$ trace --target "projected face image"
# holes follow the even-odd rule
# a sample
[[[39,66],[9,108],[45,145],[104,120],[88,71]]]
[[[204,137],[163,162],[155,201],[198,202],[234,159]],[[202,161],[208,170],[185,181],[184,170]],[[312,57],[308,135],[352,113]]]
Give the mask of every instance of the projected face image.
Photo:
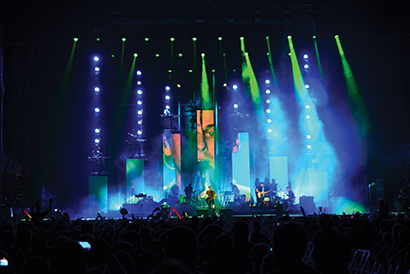
[[[177,186],[179,191],[182,189],[181,184],[181,137],[179,133],[174,133],[168,132],[163,134],[163,144],[164,162],[165,170],[168,171],[167,174],[163,173],[166,181],[165,189],[169,189],[175,185]]]
[[[197,110],[197,141],[198,157],[198,161],[202,161],[208,163],[213,169],[215,166],[215,131],[214,118],[214,114],[213,110]]]

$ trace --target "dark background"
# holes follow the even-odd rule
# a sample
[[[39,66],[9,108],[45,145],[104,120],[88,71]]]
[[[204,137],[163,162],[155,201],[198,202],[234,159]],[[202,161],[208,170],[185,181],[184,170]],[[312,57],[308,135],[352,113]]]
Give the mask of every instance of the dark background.
[[[3,112],[3,154],[7,157],[2,159],[3,177],[3,199],[16,199],[18,203],[29,205],[42,195],[43,187],[58,197],[58,206],[68,206],[87,192],[87,157],[91,154],[93,138],[90,129],[91,93],[87,93],[90,77],[90,56],[95,52],[101,53],[104,71],[101,76],[106,108],[104,119],[109,128],[115,125],[114,114],[131,64],[133,51],[139,53],[137,67],[143,70],[145,87],[150,93],[144,99],[147,111],[146,127],[147,141],[156,138],[161,130],[159,113],[163,107],[158,101],[163,92],[169,67],[169,37],[175,37],[174,66],[178,66],[178,53],[182,51],[181,75],[176,75],[172,80],[190,88],[181,89],[181,101],[189,101],[196,87],[191,87],[188,69],[192,68],[192,36],[198,37],[197,52],[206,52],[208,69],[213,68],[221,72],[218,36],[223,36],[223,50],[226,54],[230,81],[240,79],[241,59],[239,37],[244,35],[247,49],[258,78],[270,67],[266,57],[266,43],[265,36],[269,35],[274,62],[274,66],[284,92],[293,93],[286,35],[292,34],[297,53],[306,50],[314,57],[311,36],[316,33],[324,74],[324,84],[328,93],[328,108],[341,117],[341,122],[351,119],[342,69],[333,35],[338,34],[370,115],[370,130],[363,140],[367,144],[365,173],[369,182],[382,177],[379,165],[379,157],[407,149],[409,144],[410,92],[409,87],[410,5],[409,1],[374,1],[370,0],[350,1],[190,1],[186,0],[172,1],[161,0],[153,1],[83,1],[41,0],[37,1],[1,1],[1,25],[4,93]],[[115,155],[123,149],[124,131],[106,135],[105,154],[111,157],[111,166],[115,166]],[[68,92],[61,97],[61,86],[68,59],[73,43],[73,37],[79,37]],[[120,38],[127,37],[123,75],[119,75],[121,46]],[[346,146],[346,152],[338,155],[349,161],[349,145],[340,138],[332,138],[342,146]],[[157,145],[147,144],[148,152],[155,158],[160,154]],[[150,37],[148,48],[143,38]],[[156,64],[154,54],[161,53]],[[101,37],[100,42],[96,42],[95,37]]]

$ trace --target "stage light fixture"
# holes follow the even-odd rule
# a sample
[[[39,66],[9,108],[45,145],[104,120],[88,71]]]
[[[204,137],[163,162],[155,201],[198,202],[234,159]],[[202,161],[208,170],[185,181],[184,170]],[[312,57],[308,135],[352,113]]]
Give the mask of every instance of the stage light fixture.
[[[265,84],[268,85],[270,84],[270,80],[266,79],[268,80],[265,80]]]
[[[159,56],[160,58],[160,54],[157,53],[157,54],[154,55],[158,58]]]
[[[187,71],[190,73],[192,73],[194,71],[191,69]]]
[[[136,73],[138,76],[142,75],[142,73],[139,69]]]
[[[308,89],[309,89],[310,86],[307,84],[305,84],[305,88]]]
[[[99,57],[98,56],[94,56],[94,58],[93,58],[95,62],[98,62],[99,61]]]
[[[137,103],[138,105],[142,105],[142,101],[140,100],[138,100]]]
[[[307,148],[310,149],[313,147],[311,145],[307,145]]]
[[[273,129],[269,128],[267,129],[268,133],[271,133],[273,131],[271,130]]]
[[[165,98],[165,100],[170,100],[170,96],[168,95],[166,95]]]
[[[228,86],[226,82],[225,84],[224,82],[223,87],[227,87]]]
[[[115,58],[115,55],[113,54],[110,56],[113,58]]]
[[[212,73],[216,73],[214,72],[217,70],[213,69],[211,71]]]
[[[79,38],[75,37],[72,39],[76,42],[79,40],[77,39]]]
[[[273,121],[271,119],[267,119],[267,123],[271,123]]]
[[[303,57],[304,59],[308,59],[308,54],[304,54]]]
[[[100,90],[100,88],[99,87],[95,87],[94,90],[97,94]]]
[[[124,43],[126,40],[126,38],[124,37],[121,39]]]
[[[268,94],[270,94],[272,92],[268,89],[266,89],[265,93]]]
[[[266,103],[268,104],[272,102],[271,101],[270,99],[266,99]]]
[[[316,35],[315,35],[311,37],[314,39],[316,39]]]
[[[233,85],[233,89],[236,90],[237,90],[238,86],[237,85]]]
[[[308,63],[307,65],[306,63],[304,66],[305,69],[308,69],[309,67]]]
[[[205,57],[205,53],[201,53],[201,56],[204,57]]]
[[[175,39],[176,38],[172,37],[171,36],[170,41],[174,42],[172,41],[175,41]]]
[[[241,38],[240,36],[240,40],[244,40],[244,39],[243,35]]]
[[[169,107],[171,106],[167,105],[164,107],[168,110],[171,108]]]
[[[100,38],[96,37],[96,41],[99,42],[100,40]]]
[[[197,41],[197,39],[198,38],[194,37],[193,36],[192,41]]]
[[[310,109],[310,105],[306,105],[305,107],[306,109]]]
[[[311,139],[312,138],[311,135],[307,135],[306,137],[307,139]]]
[[[218,37],[218,40],[221,41],[224,39],[222,37]]]
[[[140,90],[137,90],[137,94],[140,95],[142,95],[142,90],[138,89]]]
[[[138,130],[137,133],[138,135],[142,135],[142,130]]]
[[[100,110],[97,106],[95,109],[95,113],[99,113],[100,111]]]
[[[165,90],[169,91],[171,89],[169,88],[171,87],[167,86],[166,85]]]
[[[100,139],[97,138],[93,141],[95,141],[95,144],[99,144],[100,143]]]
[[[140,125],[142,125],[142,120],[138,120],[137,124]]]
[[[266,109],[266,113],[269,113],[267,114],[271,113],[271,111],[268,107],[268,109]]]
[[[147,37],[144,39],[147,43],[149,40],[149,38]]]
[[[172,73],[172,70],[170,69],[169,68],[168,73]]]
[[[233,106],[236,110],[238,108],[238,104],[235,103]]]
[[[98,128],[96,128],[95,131],[96,134],[99,134],[100,133],[100,129]]]
[[[310,119],[311,118],[310,115],[306,115],[306,119]]]
[[[134,57],[138,57],[138,54],[136,53],[133,54]]]
[[[138,115],[142,115],[143,111],[142,110],[138,110],[137,113]]]
[[[179,57],[183,57],[183,54],[181,53],[179,53]]]
[[[95,69],[95,72],[99,72],[100,70],[100,68],[99,67],[95,67],[94,71]]]
[[[142,82],[141,81],[137,81],[137,85],[142,85]]]
[[[178,86],[176,87],[181,88],[181,85],[179,83],[175,85]]]

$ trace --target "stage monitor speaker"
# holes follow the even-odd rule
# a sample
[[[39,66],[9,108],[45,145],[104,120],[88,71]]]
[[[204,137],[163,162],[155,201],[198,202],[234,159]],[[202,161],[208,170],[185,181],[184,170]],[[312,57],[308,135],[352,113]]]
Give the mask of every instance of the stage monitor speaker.
[[[223,214],[225,219],[228,223],[232,224],[233,219],[232,216],[232,210],[229,208],[222,208],[220,209],[219,210],[219,214]]]
[[[314,197],[312,196],[301,196],[299,200],[299,201],[300,206],[302,206],[307,214],[312,214],[315,212],[315,208]]]
[[[198,217],[203,216],[204,218],[208,217],[208,209],[197,209],[197,215]]]

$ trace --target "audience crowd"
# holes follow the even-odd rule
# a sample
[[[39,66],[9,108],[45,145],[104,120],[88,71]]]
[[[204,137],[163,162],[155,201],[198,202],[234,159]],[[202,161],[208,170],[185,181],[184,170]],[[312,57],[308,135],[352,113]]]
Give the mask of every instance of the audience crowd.
[[[377,260],[388,265],[409,265],[410,253],[410,221],[403,215],[389,216],[385,218],[369,214],[339,215],[319,215],[291,218],[287,214],[283,217],[261,216],[239,219],[230,224],[221,213],[207,218],[189,217],[177,218],[157,212],[146,218],[138,218],[106,219],[100,215],[94,220],[87,220],[80,218],[73,220],[66,214],[46,219],[40,214],[24,221],[15,222],[8,220],[2,220],[0,226],[0,257],[2,264],[0,273],[32,274],[65,273],[110,273],[114,274],[131,273],[253,273],[349,273],[349,264],[352,260],[354,251],[358,249],[369,250]],[[309,242],[313,249],[311,262],[306,263],[306,250]]]

